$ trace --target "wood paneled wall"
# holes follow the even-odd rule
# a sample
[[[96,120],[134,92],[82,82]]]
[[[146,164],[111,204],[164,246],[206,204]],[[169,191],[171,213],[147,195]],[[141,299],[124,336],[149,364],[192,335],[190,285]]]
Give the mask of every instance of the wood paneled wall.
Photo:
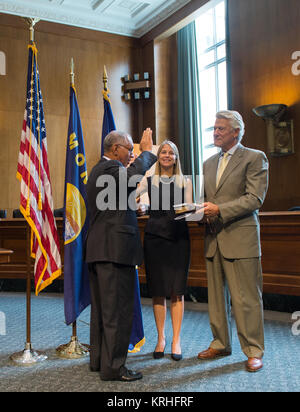
[[[148,72],[150,76],[151,88],[151,92],[149,100],[142,101],[138,103],[140,111],[139,116],[139,123],[138,134],[140,135],[145,127],[151,127],[153,131],[153,137],[154,143],[157,143],[158,137],[156,131],[156,115],[155,111],[156,93],[155,63],[154,52],[154,42],[150,41],[145,47],[141,48],[141,72]]]
[[[258,117],[252,112],[252,108],[265,104],[278,103],[283,103],[289,106],[288,116],[294,119],[295,147],[296,154],[278,158],[268,156],[270,163],[270,186],[263,210],[287,210],[293,206],[300,205],[300,187],[297,182],[300,171],[300,146],[299,142],[300,130],[300,76],[293,75],[291,69],[294,62],[291,58],[293,52],[300,49],[300,15],[299,0],[229,0],[229,18],[232,70],[232,86],[233,108],[241,112],[246,124],[245,145],[267,151],[266,127],[264,121]]]
[[[243,143],[247,146],[266,151],[270,162],[270,185],[266,200],[262,210],[269,211],[287,210],[293,206],[300,205],[300,185],[296,184],[300,171],[300,146],[299,142],[300,130],[300,76],[294,76],[291,71],[293,62],[291,58],[293,52],[300,49],[300,13],[299,0],[228,0],[231,54],[231,66],[233,109],[237,110],[243,115],[246,125],[246,131]],[[163,31],[174,33],[173,25],[181,27],[176,15],[142,38],[142,44],[158,36],[155,46],[156,108],[157,134],[163,134],[177,127],[177,96],[174,92],[176,82],[172,81],[177,70],[176,47],[173,37],[164,38]],[[271,157],[267,152],[266,126],[263,120],[258,118],[251,109],[262,104],[283,103],[289,105],[288,116],[294,119],[295,151],[294,155],[277,158]],[[180,18],[189,21],[188,13],[197,13],[196,6],[204,5],[206,1],[196,0],[180,10]],[[177,131],[173,134],[177,136]]]
[[[85,142],[88,172],[99,159],[103,111],[102,87],[103,65],[107,68],[112,106],[117,128],[131,133],[134,139],[138,139],[138,116],[133,105],[122,100],[122,84],[121,77],[136,70],[136,63],[141,61],[141,49],[136,39],[40,21],[36,26],[35,39],[38,50],[38,61],[44,106],[48,147],[48,153],[55,209],[61,207],[63,203],[66,146],[69,112],[69,86],[70,58],[74,57],[75,69],[75,83]],[[29,31],[25,23],[18,17],[0,14],[0,50],[6,54],[7,70],[6,76],[0,76],[0,208],[8,209],[9,217],[14,208],[18,208],[20,187],[16,177],[16,172],[25,103]]]
[[[178,139],[177,114],[177,78],[176,36],[172,27],[198,10],[208,0],[195,0],[139,40],[110,34],[40,21],[36,27],[35,38],[39,51],[38,58],[45,111],[49,157],[55,207],[62,207],[65,160],[65,155],[69,110],[69,64],[71,56],[75,59],[76,85],[86,148],[88,171],[99,158],[100,139],[103,113],[102,90],[103,64],[107,66],[112,105],[117,127],[130,132],[136,142],[144,127],[153,127],[156,144],[165,138]],[[241,112],[246,122],[244,144],[267,152],[265,122],[253,114],[252,108],[263,104],[284,103],[289,106],[289,116],[294,119],[295,145],[296,154],[280,158],[270,158],[270,186],[263,210],[268,211],[285,210],[300,203],[300,186],[295,184],[300,173],[300,145],[298,141],[300,126],[300,76],[294,76],[291,71],[293,62],[291,58],[293,52],[300,49],[300,15],[299,0],[228,0],[230,33],[233,108]],[[10,211],[19,206],[19,186],[15,177],[24,108],[28,51],[27,47],[29,34],[24,22],[18,17],[0,14],[0,50],[5,52],[7,60],[7,75],[0,77],[0,192],[1,196],[0,207]],[[152,95],[150,101],[137,103],[126,103],[121,99],[122,75],[147,70],[151,75]],[[163,32],[173,33],[169,37],[163,36]]]
[[[177,66],[177,51],[176,34],[171,36],[160,41],[155,42],[154,48],[155,64],[155,89],[156,105],[155,109],[156,113],[156,131],[158,139],[157,143],[159,144],[166,139],[178,142],[178,130],[177,113],[178,109]]]

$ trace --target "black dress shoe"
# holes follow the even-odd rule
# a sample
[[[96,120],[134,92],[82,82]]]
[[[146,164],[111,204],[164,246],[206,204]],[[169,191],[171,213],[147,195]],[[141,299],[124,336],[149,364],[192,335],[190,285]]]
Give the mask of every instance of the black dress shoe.
[[[117,380],[125,382],[130,382],[138,380],[143,378],[143,376],[141,372],[137,372],[127,369],[126,370]]]
[[[120,375],[116,377],[105,377],[101,376],[101,380],[104,381],[113,381],[132,382],[141,379],[142,379],[143,376],[141,372],[137,372],[124,368],[124,369]]]

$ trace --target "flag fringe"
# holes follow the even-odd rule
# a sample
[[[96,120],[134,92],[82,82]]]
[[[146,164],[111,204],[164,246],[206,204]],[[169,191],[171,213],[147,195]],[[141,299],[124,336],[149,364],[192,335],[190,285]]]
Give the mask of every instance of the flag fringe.
[[[145,341],[145,336],[143,339],[136,344],[132,350],[128,350],[129,353],[135,353],[140,352],[141,347],[144,345],[146,340]]]
[[[46,262],[45,263],[44,267],[40,276],[37,282],[35,292],[36,296],[45,288],[49,285],[57,278],[61,275],[61,269],[59,269],[51,274],[51,276],[46,280],[42,283],[41,283],[43,279],[44,274],[48,265],[48,261],[47,254],[42,244],[41,239],[34,223],[30,216],[27,215],[27,211],[20,205],[20,210],[29,225],[34,233],[36,237]],[[30,256],[33,258],[37,257],[32,252],[32,235],[31,237]]]
[[[109,97],[110,90],[106,89],[108,90],[103,90],[102,92],[104,99],[110,103],[111,104]]]

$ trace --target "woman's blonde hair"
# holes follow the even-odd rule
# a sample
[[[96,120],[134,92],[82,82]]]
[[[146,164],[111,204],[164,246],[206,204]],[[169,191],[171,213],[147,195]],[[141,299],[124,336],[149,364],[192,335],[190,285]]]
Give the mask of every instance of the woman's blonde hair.
[[[176,158],[173,170],[173,174],[175,177],[175,181],[178,187],[185,187],[186,183],[186,181],[185,177],[182,172],[180,160],[179,156],[179,152],[177,147],[172,141],[168,140],[164,140],[160,145],[157,152],[157,158],[159,158],[159,156],[162,150],[165,145],[169,145],[173,151],[175,155]],[[159,185],[159,181],[161,174],[161,169],[160,164],[158,159],[155,166],[155,168],[152,183],[157,186]]]

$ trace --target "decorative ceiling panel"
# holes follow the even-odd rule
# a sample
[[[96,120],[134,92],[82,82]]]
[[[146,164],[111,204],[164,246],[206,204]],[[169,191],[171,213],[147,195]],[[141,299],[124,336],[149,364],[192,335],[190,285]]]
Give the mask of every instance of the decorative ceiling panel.
[[[102,0],[8,0],[4,1],[0,0],[0,12],[24,17],[39,18],[43,20],[96,30],[135,37],[140,37],[149,31],[192,0]]]

